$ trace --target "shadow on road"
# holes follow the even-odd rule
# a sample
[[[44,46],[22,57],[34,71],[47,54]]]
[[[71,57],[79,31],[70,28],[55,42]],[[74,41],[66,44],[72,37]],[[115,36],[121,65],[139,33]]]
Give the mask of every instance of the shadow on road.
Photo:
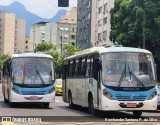
[[[0,102],[0,107],[3,108],[20,108],[33,109],[53,109],[50,107],[46,107],[42,104],[30,103],[15,103],[9,104],[11,103],[6,103],[3,101]]]

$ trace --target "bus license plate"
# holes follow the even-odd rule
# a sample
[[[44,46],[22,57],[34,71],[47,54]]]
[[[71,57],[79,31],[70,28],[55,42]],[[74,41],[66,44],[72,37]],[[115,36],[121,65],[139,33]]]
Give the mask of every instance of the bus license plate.
[[[38,97],[36,96],[30,96],[29,99],[32,100],[38,100]]]
[[[136,103],[127,103],[127,107],[136,107]]]

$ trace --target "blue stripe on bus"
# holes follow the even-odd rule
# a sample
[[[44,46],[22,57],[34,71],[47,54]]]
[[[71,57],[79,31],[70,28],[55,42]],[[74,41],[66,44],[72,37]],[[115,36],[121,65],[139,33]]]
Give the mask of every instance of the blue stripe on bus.
[[[153,88],[147,91],[117,91],[110,89],[106,87],[105,90],[114,97],[115,100],[124,101],[132,101],[130,100],[135,101],[141,101],[148,100],[148,99],[151,95],[152,93],[156,91],[156,88]]]
[[[20,94],[25,95],[43,95],[48,94],[51,89],[55,88],[54,85],[48,86],[49,87],[39,88],[25,88],[19,87],[15,85],[13,85],[13,89],[14,88],[19,91]]]

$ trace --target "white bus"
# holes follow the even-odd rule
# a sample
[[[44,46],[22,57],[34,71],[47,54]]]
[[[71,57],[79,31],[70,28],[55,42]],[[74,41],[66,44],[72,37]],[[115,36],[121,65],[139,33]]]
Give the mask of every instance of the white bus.
[[[95,114],[95,110],[108,111],[133,111],[133,115],[140,116],[144,110],[156,110],[157,106],[156,79],[155,65],[154,60],[152,54],[148,51],[143,49],[126,47],[116,46],[111,46],[109,47],[96,47],[84,50],[72,56],[68,57],[64,59],[62,93],[64,102],[68,102],[71,108],[75,106],[75,105],[79,105],[83,107],[88,107],[90,113]]]
[[[10,104],[14,104],[19,102],[30,103],[42,103],[44,107],[48,107],[50,102],[54,102],[55,100],[55,89],[54,85],[55,79],[55,62],[51,56],[43,54],[31,53],[24,53],[22,54],[14,54],[10,57],[6,59],[3,65],[3,71],[2,86],[2,90],[5,102],[9,102]]]

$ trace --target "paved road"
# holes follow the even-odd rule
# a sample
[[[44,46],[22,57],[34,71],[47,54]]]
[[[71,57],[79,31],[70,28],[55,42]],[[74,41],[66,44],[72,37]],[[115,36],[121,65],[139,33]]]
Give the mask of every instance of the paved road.
[[[99,112],[98,115],[94,116],[88,113],[88,112],[87,108],[84,108],[78,107],[75,109],[69,109],[68,104],[63,102],[61,96],[56,96],[56,102],[51,104],[50,104],[49,108],[46,109],[39,105],[28,105],[20,104],[14,107],[10,107],[10,105],[5,103],[4,104],[3,98],[1,92],[1,84],[0,87],[0,120],[2,120],[2,116],[4,118],[8,117],[15,121],[14,123],[4,122],[0,123],[3,125],[16,125],[14,124],[21,125],[19,124],[28,125],[37,125],[43,124],[48,125],[53,125],[53,124],[57,125],[57,123],[61,125],[61,124],[72,125],[79,124],[83,124],[88,125],[93,124],[97,125],[98,124],[105,124],[106,122],[114,125],[129,124],[134,124],[137,119],[139,121],[146,118],[151,118],[148,120],[152,121],[156,121],[155,120],[160,117],[160,112],[159,110],[155,112],[145,112],[143,113],[141,118],[135,118],[132,114],[131,112]],[[138,122],[138,124],[147,124],[149,125],[154,124],[158,124],[160,123],[154,122],[141,122],[143,123]],[[33,123],[34,120],[36,122],[37,119],[38,123]],[[28,121],[33,121],[29,124]],[[38,122],[41,121],[43,122]],[[126,121],[128,122],[123,122]]]

